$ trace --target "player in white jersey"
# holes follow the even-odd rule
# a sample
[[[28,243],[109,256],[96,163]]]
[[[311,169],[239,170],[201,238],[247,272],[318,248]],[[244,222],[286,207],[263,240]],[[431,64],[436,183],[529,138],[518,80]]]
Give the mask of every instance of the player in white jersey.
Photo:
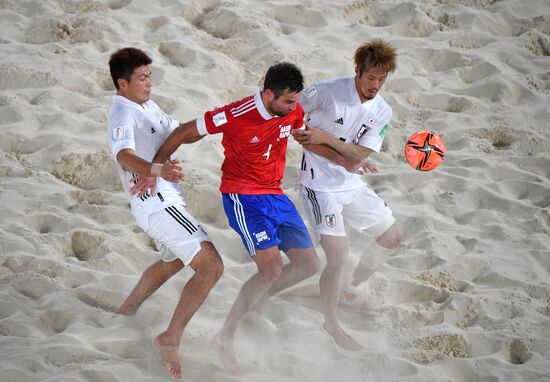
[[[203,302],[223,272],[223,264],[217,251],[200,225],[186,210],[186,204],[175,182],[180,181],[183,177],[182,169],[174,159],[163,164],[151,163],[157,151],[167,137],[180,124],[163,112],[150,98],[151,88],[151,59],[141,50],[133,48],[123,48],[113,54],[109,62],[110,70],[117,92],[114,97],[108,120],[107,140],[117,165],[121,180],[130,199],[131,209],[139,226],[154,239],[162,258],[145,270],[137,285],[118,309],[117,314],[133,315],[143,302],[166,281],[185,266],[189,266],[196,272],[185,285],[167,329],[155,337],[153,343],[160,353],[165,367],[174,378],[181,378],[181,366],[179,356],[179,345],[185,326]],[[150,189],[141,196],[131,195],[130,186],[137,176],[149,178]]]
[[[327,258],[327,264],[320,278],[320,288],[323,312],[325,316],[325,329],[341,347],[351,350],[358,350],[363,347],[342,329],[337,319],[337,309],[341,275],[348,253],[348,245],[344,223],[360,231],[366,231],[376,239],[378,254],[372,252],[364,255],[346,286],[344,296],[345,301],[358,301],[358,288],[400,244],[401,235],[391,211],[383,200],[362,181],[361,174],[365,171],[377,172],[377,168],[365,161],[372,152],[379,152],[392,115],[391,108],[378,93],[389,73],[395,70],[396,52],[391,45],[380,40],[373,40],[359,47],[355,53],[355,77],[339,78],[318,83],[306,90],[300,102],[307,114],[308,129],[294,132],[295,139],[304,146],[304,156],[299,180],[301,184],[300,199],[317,237],[320,241]]]

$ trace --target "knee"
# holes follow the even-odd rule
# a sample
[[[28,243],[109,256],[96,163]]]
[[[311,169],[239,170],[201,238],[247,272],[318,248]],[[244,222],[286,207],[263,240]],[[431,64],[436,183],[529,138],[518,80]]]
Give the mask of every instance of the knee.
[[[203,245],[199,258],[200,261],[195,262],[195,259],[190,265],[197,271],[204,272],[209,275],[213,277],[217,281],[222,276],[224,269],[223,262],[219,254],[213,245]]]
[[[395,249],[399,247],[401,243],[402,239],[402,234],[400,230],[394,227],[392,227],[377,238],[376,241],[379,245],[387,249]]]
[[[221,258],[218,257],[218,258],[214,263],[212,266],[212,271],[214,275],[216,281],[218,281],[221,277],[224,271],[224,265],[221,259]]]
[[[320,267],[320,263],[318,258],[312,248],[311,252],[304,256],[302,264],[302,268],[305,275],[307,277],[313,276],[318,270]]]
[[[325,268],[325,270],[333,273],[338,273],[342,271],[346,262],[347,256],[338,256],[340,255],[333,256],[329,255],[331,254],[326,254],[327,262]]]
[[[282,272],[282,263],[274,261],[267,266],[259,270],[260,276],[266,285],[271,285],[277,281],[280,277]]]

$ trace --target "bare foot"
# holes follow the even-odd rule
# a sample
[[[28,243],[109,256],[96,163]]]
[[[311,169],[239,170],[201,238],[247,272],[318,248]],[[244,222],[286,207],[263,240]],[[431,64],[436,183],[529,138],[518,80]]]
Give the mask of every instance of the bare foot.
[[[177,379],[181,379],[181,367],[179,353],[179,345],[172,345],[162,344],[158,336],[154,339],[153,343],[157,350],[159,351],[161,359],[166,370],[170,373],[173,378]]]
[[[137,308],[133,310],[129,310],[129,309],[126,310],[121,307],[115,311],[116,314],[120,314],[129,316],[133,315],[137,312]]]
[[[326,323],[322,326],[328,334],[332,337],[336,344],[346,350],[353,351],[358,351],[364,348],[341,328],[342,327],[337,326],[333,328],[329,328]]]
[[[232,344],[225,341],[221,339],[222,338],[218,335],[213,338],[211,345],[215,349],[217,354],[225,368],[233,375],[236,376],[240,375],[240,369],[235,356]]]

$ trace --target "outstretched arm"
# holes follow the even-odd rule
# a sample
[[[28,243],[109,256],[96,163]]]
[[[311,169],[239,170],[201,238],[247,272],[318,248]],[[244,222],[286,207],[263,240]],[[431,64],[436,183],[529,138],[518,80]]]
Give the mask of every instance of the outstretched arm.
[[[170,156],[174,153],[181,144],[188,143],[193,143],[203,138],[203,136],[198,132],[196,120],[191,120],[178,126],[168,137],[164,142],[158,151],[153,160],[154,163],[163,163],[167,161]]]

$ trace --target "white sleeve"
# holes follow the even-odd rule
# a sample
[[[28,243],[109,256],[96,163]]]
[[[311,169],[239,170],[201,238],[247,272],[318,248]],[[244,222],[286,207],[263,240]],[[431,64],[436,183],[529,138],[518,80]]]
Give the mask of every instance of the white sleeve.
[[[109,125],[107,140],[113,156],[115,160],[118,152],[124,149],[130,149],[135,150],[134,125],[136,125],[127,118],[123,120],[121,119],[110,122]]]
[[[374,118],[366,116],[366,112],[363,116],[361,123],[363,129],[363,125],[367,130],[358,140],[358,144],[364,147],[366,147],[378,153],[381,148],[386,130],[389,128],[389,123],[391,120],[392,112],[390,108],[388,108]]]
[[[312,112],[313,110],[320,109],[324,108],[326,103],[326,93],[323,88],[316,85],[314,85],[309,88],[305,90],[299,102],[303,109],[306,114]]]
[[[196,119],[196,123],[197,129],[200,135],[203,136],[207,135],[209,134],[207,130],[205,121],[204,114]]]

